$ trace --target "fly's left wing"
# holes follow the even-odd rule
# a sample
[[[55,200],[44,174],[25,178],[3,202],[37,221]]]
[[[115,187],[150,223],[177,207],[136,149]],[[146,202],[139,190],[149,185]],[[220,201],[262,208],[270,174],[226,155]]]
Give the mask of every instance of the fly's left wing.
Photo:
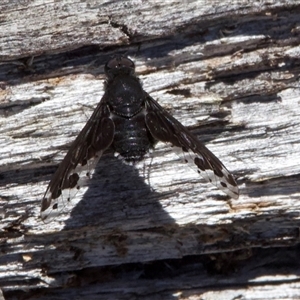
[[[79,134],[56,171],[49,184],[41,204],[41,216],[43,221],[60,210],[70,201],[73,196],[82,185],[85,180],[91,177],[95,167],[102,154],[112,143],[114,136],[114,123],[110,117],[110,113],[106,103],[105,102],[105,94],[85,126]]]
[[[146,120],[146,124],[151,134],[158,140],[171,143],[174,146],[179,147],[186,153],[185,158],[186,162],[196,169],[198,173],[202,175],[206,180],[225,192],[229,196],[235,199],[239,198],[239,190],[234,178],[217,157],[209,150],[177,120],[166,111],[149,95],[145,92],[146,114],[145,118]]]

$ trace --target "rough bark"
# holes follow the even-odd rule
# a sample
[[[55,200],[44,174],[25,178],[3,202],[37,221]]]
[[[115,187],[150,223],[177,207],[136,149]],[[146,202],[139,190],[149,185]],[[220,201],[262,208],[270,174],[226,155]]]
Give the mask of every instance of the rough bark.
[[[300,177],[299,42],[300,6],[297,1],[259,1],[249,5],[250,1],[111,1],[3,1],[0,5],[0,95],[0,141],[0,192],[1,232],[0,283],[5,299],[71,299],[75,297],[82,299],[235,299],[300,299],[299,248]],[[180,162],[167,145],[159,143],[151,156],[135,167],[126,165],[109,153],[100,160],[96,175],[76,197],[74,202],[46,225],[39,218],[40,203],[48,183],[58,164],[103,95],[104,63],[115,54],[128,54],[136,62],[136,70],[146,91],[204,142],[237,178],[241,194],[238,200],[228,199],[223,193],[204,181]]]

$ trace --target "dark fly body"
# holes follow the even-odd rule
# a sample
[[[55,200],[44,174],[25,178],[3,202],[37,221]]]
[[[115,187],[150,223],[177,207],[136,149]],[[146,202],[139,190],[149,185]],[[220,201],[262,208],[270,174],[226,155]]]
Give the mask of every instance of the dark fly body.
[[[141,160],[154,146],[157,141],[169,142],[172,146],[179,148],[185,153],[184,157],[204,178],[222,190],[231,197],[237,199],[239,195],[238,187],[233,177],[217,157],[211,152],[192,134],[186,128],[159,105],[149,94],[144,91],[140,82],[135,73],[135,65],[129,58],[118,56],[108,61],[105,67],[105,71],[107,78],[104,95],[89,120],[72,145],[50,182],[42,201],[41,210],[41,215],[44,220],[51,214],[56,212],[60,207],[62,200],[69,201],[73,191],[78,190],[86,179],[91,177],[97,163],[105,150],[111,147],[126,161],[134,163]]]

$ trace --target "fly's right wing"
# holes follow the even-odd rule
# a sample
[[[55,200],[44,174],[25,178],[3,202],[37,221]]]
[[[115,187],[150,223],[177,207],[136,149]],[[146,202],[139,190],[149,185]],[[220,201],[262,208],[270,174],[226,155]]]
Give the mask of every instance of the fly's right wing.
[[[185,153],[185,162],[189,164],[194,169],[206,180],[225,192],[225,193],[236,200],[239,196],[239,190],[234,178],[218,158],[207,148],[187,129],[164,109],[151,97],[145,92],[146,114],[146,124],[151,134],[158,140],[171,143],[173,146],[178,147]]]

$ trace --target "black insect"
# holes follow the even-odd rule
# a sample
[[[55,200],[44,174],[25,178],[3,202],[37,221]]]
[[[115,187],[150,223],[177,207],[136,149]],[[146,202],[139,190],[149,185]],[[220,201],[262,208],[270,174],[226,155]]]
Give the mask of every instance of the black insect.
[[[186,162],[191,164],[204,178],[222,190],[231,197],[237,199],[239,195],[238,187],[233,177],[216,156],[210,151],[180,123],[161,107],[149,94],[144,91],[140,82],[136,76],[134,63],[126,57],[118,56],[108,61],[104,68],[107,78],[104,95],[91,117],[76,139],[51,180],[42,201],[41,210],[41,215],[43,219],[47,218],[51,213],[57,211],[60,205],[63,205],[63,201],[69,201],[72,193],[81,187],[84,181],[91,176],[100,157],[107,148],[111,147],[127,162],[133,163],[142,160],[146,153],[154,146],[157,141],[169,142],[173,146],[178,147],[183,151]]]

